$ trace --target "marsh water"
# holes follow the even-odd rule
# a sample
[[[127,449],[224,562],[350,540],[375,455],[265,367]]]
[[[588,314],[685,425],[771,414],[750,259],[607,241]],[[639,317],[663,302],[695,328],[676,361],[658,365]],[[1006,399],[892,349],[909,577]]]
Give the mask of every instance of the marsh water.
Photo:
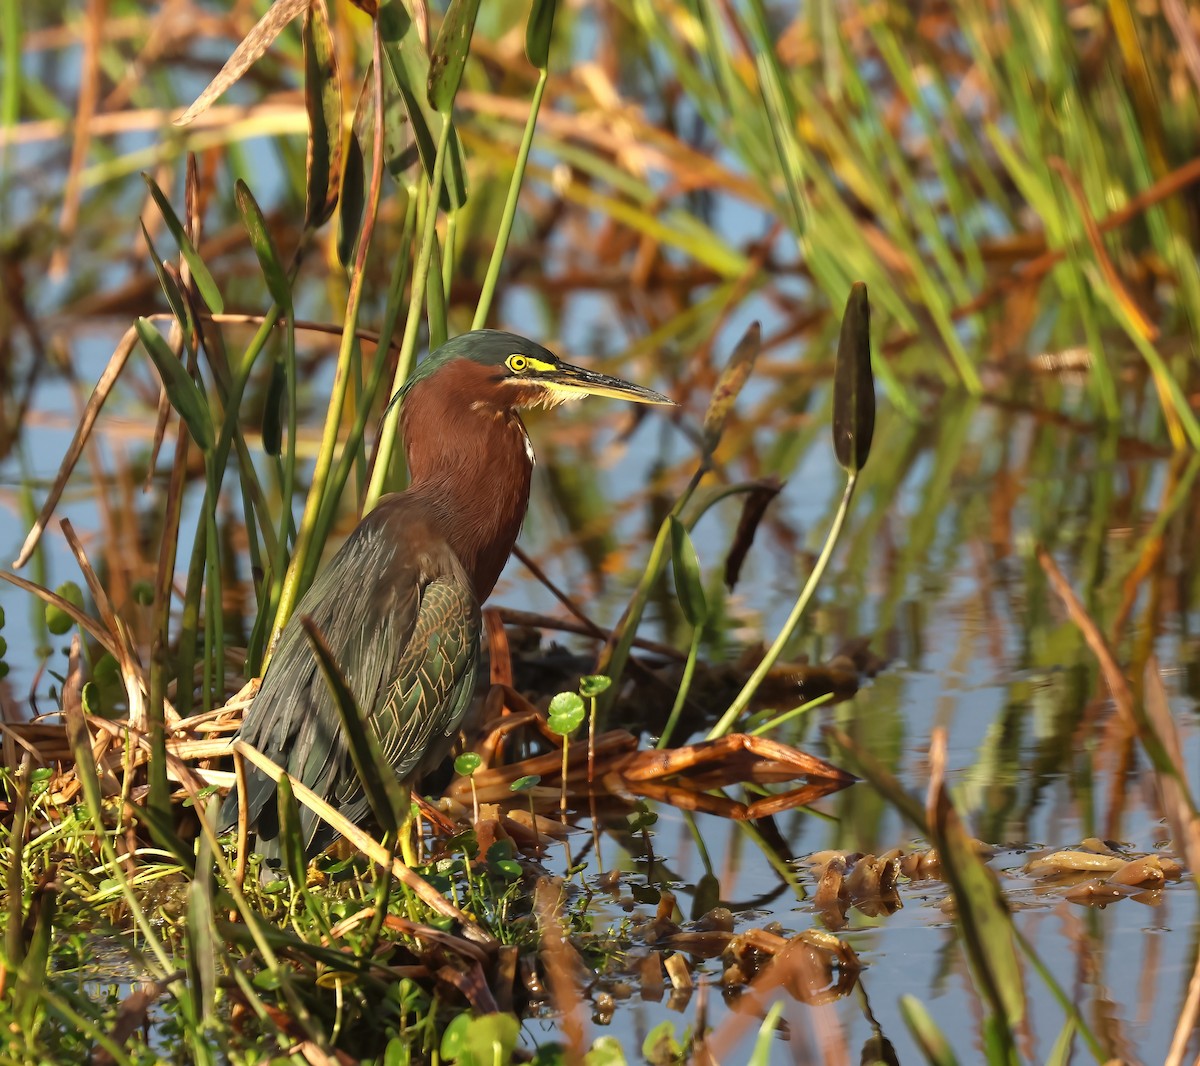
[[[867,638],[882,664],[851,699],[815,710],[784,727],[781,738],[837,762],[821,731],[834,722],[922,796],[932,727],[948,728],[948,781],[973,834],[996,849],[992,860],[1021,931],[1085,1018],[1132,1061],[1162,1061],[1197,950],[1197,899],[1187,881],[1101,909],[1075,903],[1023,870],[1031,854],[1100,836],[1134,852],[1154,852],[1168,837],[1137,760],[1117,770],[1103,739],[1112,707],[1091,655],[1047,584],[1032,551],[1044,543],[1099,616],[1122,619],[1113,638],[1120,655],[1159,658],[1190,768],[1200,755],[1196,697],[1200,676],[1191,589],[1194,579],[1195,465],[1132,448],[1114,436],[1029,412],[950,398],[916,424],[883,406],[876,449],[833,568],[790,659],[823,662],[850,638]],[[861,782],[810,807],[776,817],[771,828],[786,850],[768,846],[755,826],[657,805],[650,855],[640,835],[603,835],[577,884],[593,884],[600,871],[620,870],[620,887],[597,890],[591,906],[596,929],[652,914],[660,891],[674,893],[684,927],[714,902],[710,878],[698,902],[697,885],[711,873],[738,929],[777,925],[785,935],[823,926],[805,856],[827,849],[874,853],[923,844],[869,785]],[[633,427],[626,412],[600,402],[575,410],[533,415],[528,422],[540,456],[523,546],[602,623],[614,620],[646,555],[653,509],[645,486],[685,477],[687,448],[671,425],[652,419]],[[940,880],[902,882],[902,908],[890,914],[850,910],[839,932],[865,967],[847,992],[817,1006],[786,998],[773,1061],[853,1062],[878,1029],[905,1063],[918,1058],[896,1006],[902,992],[920,997],[967,1061],[980,1039],[977,1000]],[[752,448],[767,456],[802,447],[704,655],[709,662],[732,661],[746,646],[774,635],[802,581],[841,492],[819,389],[812,404],[775,405],[774,421],[747,419],[740,463]],[[637,983],[611,978],[592,989],[591,1035],[611,1031],[631,1048],[665,1021],[680,1035],[696,1024],[700,1002],[731,1063],[749,1054],[762,1008],[720,987],[721,966],[701,961],[693,993],[644,997]],[[75,417],[76,392],[49,375],[37,387],[21,441],[2,465],[3,549],[12,558],[24,536],[23,495],[38,497],[54,474]],[[2,685],[7,714],[50,709],[64,641],[45,634],[38,605],[4,585],[8,674]],[[134,480],[131,467],[147,446],[153,412],[130,399],[103,418],[96,461],[109,489]],[[1037,975],[1025,968],[1031,1013],[1023,1047],[1030,1061],[1041,1061],[1060,1034],[1062,1013]],[[714,508],[695,528],[697,551],[715,592],[739,511],[735,502]],[[73,488],[63,506],[97,558],[108,554],[95,482]],[[491,602],[555,614],[552,596],[513,561]],[[51,535],[42,564],[47,585],[77,576],[60,537]],[[665,596],[645,633],[666,641],[687,639]],[[102,336],[81,345],[76,372],[86,382],[108,356]],[[560,1024],[550,1016],[525,1021],[526,1042],[552,1039]],[[764,372],[786,381],[791,352],[769,352]],[[154,505],[136,486],[128,497],[136,511]],[[552,638],[581,651],[588,647],[560,634]],[[579,509],[592,514],[581,539]],[[737,323],[716,344],[727,348]]]

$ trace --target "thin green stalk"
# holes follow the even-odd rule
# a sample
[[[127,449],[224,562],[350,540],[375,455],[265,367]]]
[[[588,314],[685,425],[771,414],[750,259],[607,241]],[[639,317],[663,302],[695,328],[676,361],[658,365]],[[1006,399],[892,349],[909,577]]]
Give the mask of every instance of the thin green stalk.
[[[748,821],[739,821],[735,823],[739,831],[759,847],[768,863],[795,894],[799,902],[808,899],[807,890],[792,864],[784,860],[768,842],[756,824]]]
[[[722,717],[709,733],[707,739],[712,740],[728,734],[777,660],[796,629],[827,567],[847,516],[857,481],[857,474],[852,473],[848,477],[840,506],[819,557],[793,608],[780,632],[733,702]]]
[[[442,264],[441,279],[442,289],[446,302],[450,299],[456,261],[455,252],[459,213],[456,209],[447,214],[445,243],[442,249]]]
[[[193,677],[197,636],[199,630],[200,602],[206,551],[205,544],[205,517],[209,507],[207,486],[193,541],[180,624],[176,698],[175,707],[180,716],[186,718],[191,714],[194,681]]]
[[[443,269],[442,252],[439,241],[435,239],[431,245],[431,260],[426,280],[426,315],[428,338],[428,350],[434,351],[449,339],[447,319],[446,292],[443,286],[442,273]]]
[[[712,874],[712,861],[704,839],[696,823],[694,814],[689,811],[683,811],[683,816],[690,835],[697,850],[706,874]]]
[[[176,697],[177,710],[184,718],[190,713],[192,680],[200,612],[199,599],[201,593],[206,549],[203,523],[210,507],[215,507],[221,479],[238,426],[238,416],[243,393],[253,367],[277,323],[281,309],[273,302],[246,349],[231,380],[229,392],[225,400],[224,416],[210,464],[216,475],[216,484],[207,483],[200,522],[194,539],[180,627],[178,683]],[[269,542],[273,540],[273,535],[260,521],[260,526]],[[248,454],[240,466],[244,472],[250,466]],[[246,443],[239,436],[239,458]],[[252,491],[257,481],[244,482]],[[274,545],[269,543],[268,550],[273,554]]]
[[[268,651],[291,615],[297,601],[311,582],[319,563],[320,545],[315,536],[337,449],[337,443],[350,373],[350,367],[361,306],[367,254],[371,244],[381,196],[384,149],[383,134],[382,41],[377,23],[374,35],[374,63],[376,124],[370,188],[353,270],[333,386],[321,443],[292,558],[285,577],[268,647]]]
[[[390,341],[399,313],[401,298],[408,279],[411,260],[407,254],[400,254],[394,264],[387,302],[380,330],[379,346],[364,393],[360,398],[355,420],[348,434],[319,517],[317,536],[323,540],[335,517],[338,501],[356,461],[387,362],[384,354]],[[407,200],[403,233],[400,246],[404,251],[411,247],[418,215],[416,195],[410,195]]]
[[[148,764],[149,793],[148,806],[165,818],[170,810],[170,790],[168,784],[165,727],[165,709],[170,641],[171,605],[173,594],[173,580],[178,552],[183,494],[188,452],[192,444],[189,435],[181,434],[177,441],[167,489],[161,544],[154,584],[154,635],[151,646],[149,698],[147,712],[150,729],[150,756]]]
[[[263,569],[263,585],[259,597],[259,608],[247,650],[246,676],[258,676],[263,657],[263,642],[270,619],[274,618],[281,593],[288,562],[288,546],[295,536],[295,524],[292,508],[296,474],[298,417],[297,378],[295,352],[295,336],[293,316],[287,318],[287,345],[285,355],[285,371],[288,408],[287,447],[281,466],[281,507],[278,533],[273,550],[269,551],[269,565]]]
[[[351,373],[354,386],[353,393],[356,409],[362,407],[362,399],[366,383],[363,370],[363,360],[362,345],[356,340],[352,348],[351,365]],[[367,458],[363,450],[356,448],[350,452],[359,485],[365,484],[368,475]],[[344,443],[341,453],[345,454],[349,450]]]
[[[409,309],[391,393],[397,392],[408,379],[415,361],[416,345],[421,319],[421,310],[425,297],[433,244],[437,240],[436,225],[439,204],[439,191],[442,185],[446,159],[452,128],[449,121],[444,121],[438,142],[417,263],[412,279]],[[364,504],[364,514],[372,510],[383,493],[395,445],[399,412],[398,408],[393,408],[386,416],[381,426],[375,464]]]
[[[269,934],[262,918],[248,903],[239,886],[233,870],[226,859],[215,831],[206,813],[200,815],[200,827],[212,850],[212,857],[218,869],[221,884],[228,893],[241,920],[262,957],[268,971],[279,979],[281,990],[301,1027],[310,1034],[316,1031],[316,1024],[311,1014],[294,989],[291,969],[280,964],[279,958],[272,948]],[[196,803],[198,813],[202,808],[202,804]],[[198,798],[192,794],[193,801]]]
[[[749,732],[750,736],[764,735],[791,720],[831,701],[833,697],[832,693],[827,692],[772,718]]]
[[[240,484],[242,503],[251,567],[251,573],[265,573],[266,569],[259,537],[257,523],[250,521],[254,513],[254,505],[247,486],[244,481]]]
[[[224,623],[222,605],[222,578],[220,562],[220,546],[216,515],[216,502],[220,497],[215,490],[211,495],[214,504],[206,510],[206,537],[207,545],[206,558],[207,578],[205,583],[207,594],[206,612],[208,616],[206,632],[211,632],[210,647],[206,649],[206,675],[215,668],[215,680],[211,688],[206,684],[203,710],[207,711],[223,702],[224,686]],[[215,471],[209,477],[215,482]],[[208,702],[213,699],[217,700],[215,704]]]
[[[3,68],[0,74],[0,126],[7,131],[16,126],[20,115],[22,32],[21,19],[21,7],[17,0],[5,0],[3,7]],[[6,142],[0,161],[0,172],[5,178],[4,185],[8,184],[8,174],[9,146]],[[9,203],[8,197],[2,197],[0,205]]]
[[[315,575],[320,556],[320,545],[315,542],[314,532],[333,466],[351,370],[351,358],[355,342],[354,335],[361,307],[364,270],[362,260],[371,234],[367,222],[360,245],[359,260],[352,277],[347,310],[324,430],[304,511],[298,531],[295,550],[284,580],[269,647],[289,618],[296,603]],[[378,186],[369,205],[371,221],[378,208]]]
[[[523,135],[495,243],[472,324],[472,329],[480,329],[486,324],[515,217],[520,192],[535,130],[537,118],[548,79],[548,70],[542,67],[532,98],[530,112]]]
[[[697,659],[702,632],[702,627],[696,625],[693,629],[692,638],[679,688],[664,730],[656,745],[657,749],[665,749],[668,745],[684,706],[692,680]]]
[[[639,623],[654,586],[661,574],[668,555],[667,548],[670,535],[670,518],[677,518],[690,500],[706,470],[706,466],[701,464],[685,490],[661,524],[642,575],[622,616],[598,658],[594,673],[608,675],[614,683],[601,697],[601,708],[607,711],[615,698],[619,681],[629,656]]]

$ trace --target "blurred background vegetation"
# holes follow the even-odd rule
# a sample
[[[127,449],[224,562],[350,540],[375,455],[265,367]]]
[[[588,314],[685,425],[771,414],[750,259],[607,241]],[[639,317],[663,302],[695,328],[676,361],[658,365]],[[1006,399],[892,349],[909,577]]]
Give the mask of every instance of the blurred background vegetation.
[[[564,355],[669,392],[682,406],[670,421],[599,404],[530,416],[539,477],[523,544],[554,580],[608,626],[631,596],[663,517],[696,469],[704,412],[721,369],[752,321],[762,322],[761,352],[688,514],[711,602],[699,689],[723,705],[734,691],[717,672],[772,636],[808,571],[841,494],[827,438],[833,350],[850,283],[868,283],[881,410],[875,450],[831,574],[788,657],[825,660],[859,637],[891,665],[872,686],[825,716],[915,791],[925,788],[933,728],[947,726],[957,801],[978,837],[1014,847],[1102,836],[1148,848],[1164,842],[1156,773],[1120,729],[1095,654],[1097,632],[1119,660],[1138,708],[1146,666],[1160,658],[1193,767],[1200,656],[1196,627],[1197,414],[1200,13],[1184,0],[932,0],[925,2],[650,0],[481,4],[460,83],[427,90],[446,5],[395,0],[374,4],[276,2],[277,32],[240,76],[185,125],[176,123],[270,9],[265,1],[0,3],[0,541],[42,585],[80,577],[56,521],[72,517],[113,614],[88,597],[112,645],[84,644],[85,666],[103,710],[161,724],[166,710],[217,706],[256,668],[272,627],[367,502],[404,479],[379,421],[386,398],[429,343],[479,324],[515,329]],[[1100,973],[1073,996],[1093,1027],[1091,1051],[1163,1059],[1197,952],[1195,918],[1183,915],[1158,971],[1159,940],[1137,941],[1147,976],[1134,992],[1127,936],[1141,921],[1115,906],[1047,941],[1057,974]],[[5,585],[0,701],[10,721],[58,705],[64,644],[33,599]],[[887,793],[861,786],[780,827],[795,853],[824,847],[883,852],[909,833]],[[649,592],[644,633],[686,649],[691,631],[666,578]],[[731,830],[722,896],[753,900],[766,864]],[[1044,544],[1096,624],[1091,644],[1059,608],[1036,547]],[[740,581],[727,588],[722,566],[749,497],[763,521]],[[559,606],[514,563],[496,599],[551,614]],[[934,947],[918,982],[971,1013],[943,984],[963,958]],[[816,734],[811,715],[791,722],[781,737],[844,762],[848,749]],[[863,921],[859,945],[889,981],[905,983]],[[891,993],[874,1006],[892,1037],[901,1029]],[[1055,1014],[1033,1057],[1047,1062],[1063,1022]],[[842,1022],[858,1036],[877,1028],[869,1007]],[[197,389],[163,374],[181,353]],[[698,891],[700,868],[682,861],[684,892]],[[658,692],[639,722],[667,717]],[[52,535],[20,545],[40,517]]]

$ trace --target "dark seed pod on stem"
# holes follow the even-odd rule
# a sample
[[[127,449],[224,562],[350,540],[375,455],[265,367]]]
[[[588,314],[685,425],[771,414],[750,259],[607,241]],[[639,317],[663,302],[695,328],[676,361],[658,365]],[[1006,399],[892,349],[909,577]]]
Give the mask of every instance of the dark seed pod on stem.
[[[871,362],[869,329],[870,309],[866,284],[857,281],[852,287],[843,317],[835,366],[833,414],[833,435],[835,452],[838,462],[848,473],[855,474],[864,467],[870,451],[875,419],[875,399]]]

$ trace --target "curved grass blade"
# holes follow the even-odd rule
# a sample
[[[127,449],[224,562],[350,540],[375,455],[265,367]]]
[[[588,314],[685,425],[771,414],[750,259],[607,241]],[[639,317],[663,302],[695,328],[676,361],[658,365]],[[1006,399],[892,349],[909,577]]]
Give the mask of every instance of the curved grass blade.
[[[353,261],[361,225],[366,194],[364,158],[360,142],[356,133],[352,133],[348,145],[338,207],[338,226],[337,253],[342,266],[348,268]]]
[[[386,833],[394,833],[403,822],[409,806],[406,790],[400,786],[390,765],[384,757],[375,737],[367,725],[339,665],[334,659],[319,628],[309,616],[302,616],[301,622],[338,710],[350,755],[375,818]]]
[[[307,863],[301,826],[300,809],[292,790],[290,777],[286,773],[280,777],[277,787],[277,798],[280,822],[280,839],[282,844],[283,860],[285,872],[295,886],[303,886],[306,882]]]
[[[32,930],[27,950],[19,970],[20,977],[25,987],[17,1005],[16,1023],[21,1032],[29,1032],[33,1029],[38,1011],[43,1007],[43,1000],[38,991],[45,987],[50,967],[49,961],[54,920],[58,901],[57,889],[52,881],[41,885],[34,893],[26,919],[27,923],[32,921]]]
[[[187,891],[188,906],[185,926],[186,962],[189,995],[193,998],[193,1011],[196,1021],[202,1021],[206,1027],[214,1022],[216,1010],[217,963],[215,946],[218,942],[214,923],[212,874],[214,865],[212,842],[208,834],[201,834],[198,842],[195,872]],[[212,1061],[201,1034],[193,1030],[193,1050],[197,1061]],[[209,811],[200,814],[214,824],[218,818],[219,799],[213,797],[209,804]],[[200,1010],[194,1010],[196,999]]]
[[[310,135],[307,148],[305,226],[314,229],[322,225],[332,216],[338,200],[341,174],[343,97],[325,0],[313,0],[305,17],[303,31],[306,109],[309,117]]]
[[[732,591],[738,580],[743,563],[753,543],[759,525],[769,504],[782,490],[782,483],[773,477],[750,487],[743,504],[733,539],[725,560],[724,579],[727,590]]]
[[[267,228],[265,219],[253,195],[244,181],[239,178],[235,186],[235,201],[262,271],[272,299],[290,316],[292,311],[292,293],[288,278]]]
[[[699,627],[703,625],[709,613],[703,586],[698,558],[685,526],[673,515],[668,516],[672,547],[672,563],[677,596],[685,618],[692,627]]]
[[[167,226],[191,272],[196,287],[211,312],[219,314],[224,312],[223,300],[214,279],[186,233],[182,224],[166,196],[149,174],[143,171],[142,176]]]
[[[143,221],[141,226],[150,256],[161,286],[173,315],[180,326],[186,339],[192,335],[191,315],[185,298],[175,278],[167,272],[163,261],[156,250],[149,232]]]
[[[430,57],[428,84],[428,99],[431,106],[445,117],[450,115],[455,97],[458,91],[469,50],[474,26],[480,5],[480,0],[452,0],[444,17]]]
[[[263,55],[289,22],[302,13],[309,5],[309,0],[274,0],[265,13],[241,42],[221,69],[199,96],[174,123],[179,126],[187,125],[206,110],[230,87],[237,82],[254,63]]]
[[[979,857],[946,791],[944,777],[946,742],[945,729],[936,728],[930,743],[930,784],[926,807],[929,837],[939,853],[945,879],[952,890],[959,924],[977,985],[992,1011],[996,1037],[1007,1049],[1014,1046],[1014,1031],[1025,1015],[1025,992],[1010,911],[993,872],[987,868]]]
[[[138,335],[157,368],[170,401],[185,423],[194,441],[206,454],[212,451],[215,441],[214,431],[207,401],[181,362],[155,327],[145,317],[139,317],[135,324]]]
[[[930,1066],[958,1066],[958,1061],[940,1029],[935,1022],[922,1002],[910,994],[903,994],[899,1000],[900,1013],[914,1040]]]
[[[833,433],[835,453],[839,463],[849,474],[855,474],[864,467],[870,452],[875,420],[875,400],[869,335],[870,307],[866,284],[857,281],[851,289],[843,317],[835,366],[833,413]]]
[[[437,145],[442,136],[443,116],[430,106],[428,99],[429,59],[421,44],[414,24],[400,4],[390,3],[380,11],[378,23],[386,64],[394,85],[402,98],[423,167],[429,182],[436,181]],[[466,201],[465,173],[460,144],[455,132],[450,129],[445,164],[445,175],[439,191],[439,204],[444,209],[461,207]]]

